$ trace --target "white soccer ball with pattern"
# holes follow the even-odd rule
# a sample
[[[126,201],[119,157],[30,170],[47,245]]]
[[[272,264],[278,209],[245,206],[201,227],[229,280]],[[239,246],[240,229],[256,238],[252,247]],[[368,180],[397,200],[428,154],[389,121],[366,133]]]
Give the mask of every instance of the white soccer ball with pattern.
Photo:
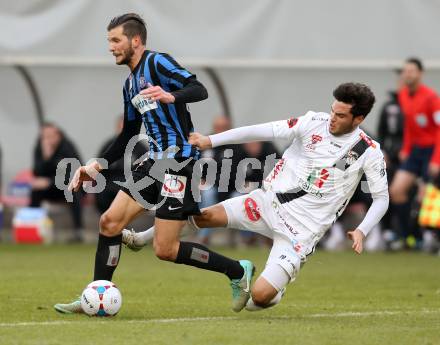
[[[85,313],[91,316],[112,316],[117,314],[121,307],[122,301],[121,293],[114,283],[106,280],[96,280],[98,281],[91,282],[84,290],[81,295],[81,306]]]

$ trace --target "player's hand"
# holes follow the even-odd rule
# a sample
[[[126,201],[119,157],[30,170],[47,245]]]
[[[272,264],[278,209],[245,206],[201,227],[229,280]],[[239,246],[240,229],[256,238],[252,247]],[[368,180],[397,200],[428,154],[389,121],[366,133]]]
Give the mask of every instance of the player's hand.
[[[354,229],[356,230],[350,231],[347,234],[348,238],[352,240],[353,242],[352,248],[357,254],[361,254],[363,250],[363,241],[365,237],[365,235],[358,229]]]
[[[69,183],[68,190],[71,191],[77,192],[85,181],[94,181],[96,176],[102,169],[98,162],[95,161],[90,164],[85,166],[81,166],[81,167],[77,169],[71,182]]]
[[[175,98],[171,93],[167,92],[164,90],[159,86],[154,86],[149,83],[148,84],[148,88],[144,89],[139,93],[152,101],[159,101],[162,103],[166,104],[170,103],[174,103],[175,99]]]
[[[402,152],[402,151],[398,153],[399,160],[400,162],[404,162],[408,157],[408,154]]]
[[[190,133],[189,139],[189,143],[194,146],[201,150],[204,150],[212,148],[212,144],[210,139],[209,136],[206,136],[196,132],[192,132],[194,133]]]
[[[36,178],[32,179],[30,183],[33,190],[43,190],[49,188],[51,181],[49,178],[45,177],[34,177]]]
[[[440,165],[434,163],[430,163],[428,169],[429,176],[435,179],[438,177],[439,177],[440,169]]]

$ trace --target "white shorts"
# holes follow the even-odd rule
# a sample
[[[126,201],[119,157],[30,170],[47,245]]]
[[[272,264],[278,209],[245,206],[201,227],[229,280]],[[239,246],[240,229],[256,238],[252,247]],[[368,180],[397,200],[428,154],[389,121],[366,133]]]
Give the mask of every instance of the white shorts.
[[[301,223],[285,212],[272,192],[258,189],[248,194],[227,200],[221,203],[225,209],[228,219],[228,228],[235,229],[252,231],[273,239],[273,245],[266,266],[273,263],[278,264],[284,268],[293,280],[297,274],[301,266],[306,260],[308,255],[313,253],[315,245],[319,239],[316,234],[305,228]]]

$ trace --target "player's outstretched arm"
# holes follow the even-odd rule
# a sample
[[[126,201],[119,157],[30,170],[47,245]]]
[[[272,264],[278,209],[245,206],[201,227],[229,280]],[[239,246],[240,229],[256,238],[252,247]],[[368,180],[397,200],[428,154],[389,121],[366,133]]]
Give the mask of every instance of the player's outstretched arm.
[[[93,162],[85,166],[81,166],[81,167],[77,169],[71,182],[70,182],[68,187],[69,191],[73,191],[77,192],[85,181],[91,181],[95,180],[96,176],[102,169],[100,165],[97,161],[93,161]]]
[[[346,234],[349,238],[350,239],[353,241],[352,248],[357,254],[361,254],[363,250],[363,241],[365,237],[365,236],[362,231],[358,230],[360,229],[356,229],[352,231],[350,231]]]
[[[210,144],[207,148],[220,146],[230,144],[239,144],[257,141],[265,141],[274,140],[275,138],[273,127],[273,123],[267,123],[249,126],[241,127],[233,129],[217,134],[207,136]],[[208,143],[207,139],[203,138],[203,143]]]

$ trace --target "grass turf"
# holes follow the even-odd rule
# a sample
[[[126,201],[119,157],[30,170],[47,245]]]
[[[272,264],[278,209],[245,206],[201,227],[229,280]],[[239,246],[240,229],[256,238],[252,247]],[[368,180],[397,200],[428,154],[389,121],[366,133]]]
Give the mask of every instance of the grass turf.
[[[359,256],[349,252],[333,253],[317,252],[309,261],[294,284],[290,285],[280,305],[272,309],[256,313],[243,312],[236,314],[230,310],[230,290],[227,279],[223,275],[158,261],[148,249],[135,254],[124,249],[122,259],[113,279],[122,292],[123,306],[118,316],[111,318],[90,318],[83,315],[60,315],[51,308],[54,303],[70,301],[91,281],[95,247],[83,245],[59,246],[22,246],[0,245],[0,344],[192,344],[233,344],[237,345],[260,344],[440,344],[440,257],[414,253],[384,254],[364,254]],[[268,249],[225,250],[221,249],[222,253],[238,258],[248,258],[254,261],[260,273],[268,253]]]

